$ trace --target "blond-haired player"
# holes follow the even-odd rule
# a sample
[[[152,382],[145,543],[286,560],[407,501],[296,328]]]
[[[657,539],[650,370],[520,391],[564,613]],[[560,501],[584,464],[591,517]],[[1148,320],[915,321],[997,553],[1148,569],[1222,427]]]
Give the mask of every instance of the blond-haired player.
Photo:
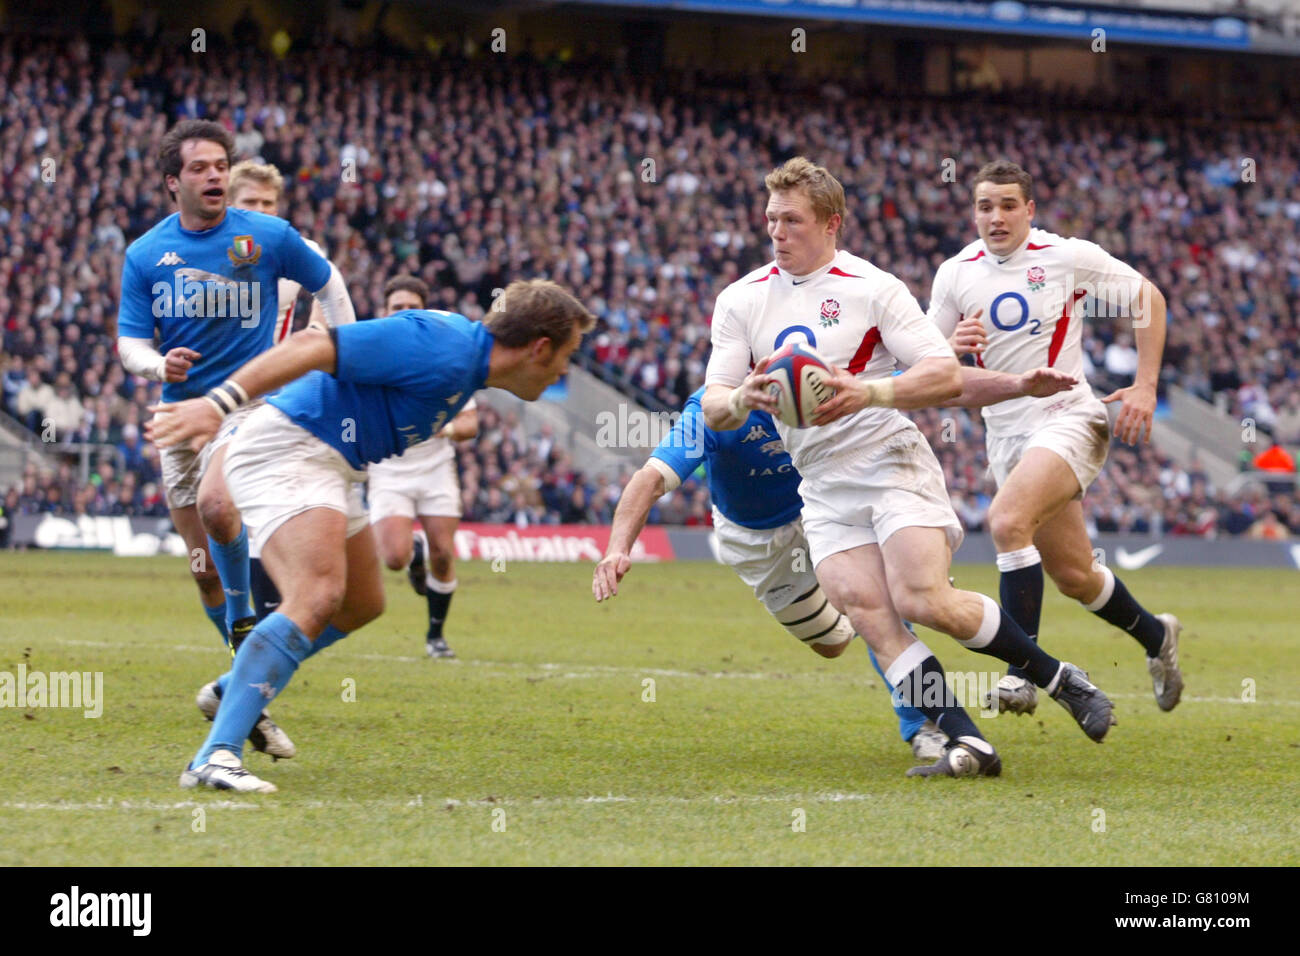
[[[937,658],[901,624],[904,618],[946,633],[968,648],[1023,667],[1068,710],[1089,737],[1100,742],[1111,725],[1111,702],[1074,667],[1045,654],[991,598],[951,587],[948,574],[952,553],[964,535],[949,501],[939,464],[920,431],[898,410],[930,406],[957,399],[963,390],[963,373],[952,350],[899,279],[836,247],[846,208],[842,185],[825,169],[797,156],[768,175],[767,225],[775,259],[724,289],[716,301],[703,410],[708,426],[721,430],[739,427],[753,407],[775,412],[766,357],[795,335],[814,347],[837,369],[830,382],[837,395],[819,408],[814,428],[777,427],[802,480],[803,523],[818,581],[833,603],[869,641],[890,684],[950,737],[949,747],[935,764],[912,769],[912,775],[997,775],[1001,766],[998,756],[951,693]],[[1074,381],[1045,369],[1025,376],[998,376],[999,395],[984,395],[989,402],[1026,394],[1049,394]],[[898,360],[909,370],[893,377]]]

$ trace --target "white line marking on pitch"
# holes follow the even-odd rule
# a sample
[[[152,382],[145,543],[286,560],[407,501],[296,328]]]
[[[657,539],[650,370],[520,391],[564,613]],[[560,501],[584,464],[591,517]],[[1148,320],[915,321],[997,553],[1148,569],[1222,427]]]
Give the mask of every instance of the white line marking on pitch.
[[[868,677],[822,672],[775,672],[685,670],[648,667],[644,668],[610,665],[546,662],[529,662],[458,659],[438,662],[438,668],[473,667],[489,672],[494,669],[520,671],[530,669],[542,672],[543,679],[591,679],[609,676],[619,676],[756,680],[810,680],[876,688],[880,685]],[[133,643],[129,644],[62,638],[47,638],[48,642],[76,646],[100,647],[127,650],[134,648],[175,650],[212,654],[217,645],[198,646],[161,643]],[[1258,698],[1248,702],[1236,697],[1202,696],[1183,696],[1182,702],[1217,704],[1248,704],[1300,707],[1300,700]],[[353,659],[401,663],[424,662],[426,657],[405,656],[330,650],[330,659]],[[1118,700],[1151,700],[1151,694],[1131,693],[1107,693],[1110,698]],[[504,673],[488,675],[494,677],[529,676]]]

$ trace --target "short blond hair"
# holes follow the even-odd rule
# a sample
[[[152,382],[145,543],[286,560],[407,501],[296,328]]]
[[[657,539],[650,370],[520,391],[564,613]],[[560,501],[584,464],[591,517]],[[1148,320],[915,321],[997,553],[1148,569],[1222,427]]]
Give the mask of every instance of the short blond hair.
[[[279,170],[273,164],[259,164],[249,160],[242,160],[232,167],[229,175],[228,194],[232,200],[237,196],[239,190],[245,182],[251,182],[264,186],[269,186],[275,189],[278,203],[284,197],[284,180]]]
[[[805,157],[797,155],[765,176],[765,185],[770,193],[800,190],[809,198],[817,222],[827,222],[832,215],[840,215],[841,221],[836,236],[842,232],[846,211],[845,193],[842,184],[824,167],[814,164]]]

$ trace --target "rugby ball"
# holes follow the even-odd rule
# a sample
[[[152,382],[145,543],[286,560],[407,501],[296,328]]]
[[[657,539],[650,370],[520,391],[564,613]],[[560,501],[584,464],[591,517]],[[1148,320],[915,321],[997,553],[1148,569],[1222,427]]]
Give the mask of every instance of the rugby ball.
[[[817,407],[832,397],[836,393],[824,380],[834,372],[827,362],[812,348],[800,342],[793,342],[783,346],[771,355],[765,373],[777,380],[767,387],[777,401],[777,418],[786,425],[797,428],[812,427],[811,416]]]

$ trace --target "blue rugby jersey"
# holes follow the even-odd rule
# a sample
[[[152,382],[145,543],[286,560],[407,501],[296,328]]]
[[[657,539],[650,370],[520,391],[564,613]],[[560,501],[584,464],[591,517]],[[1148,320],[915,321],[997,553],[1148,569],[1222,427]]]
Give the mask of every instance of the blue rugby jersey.
[[[753,410],[740,428],[727,431],[714,431],[704,423],[701,402],[704,391],[703,386],[689,397],[675,426],[653,451],[652,456],[665,462],[683,480],[696,470],[703,461],[713,502],[723,516],[738,525],[757,530],[771,529],[786,524],[799,516],[803,504],[798,489],[801,479],[781,441],[772,418],[765,412]]]
[[[170,215],[130,245],[125,254],[118,321],[119,335],[149,339],[159,336],[159,351],[165,354],[173,348],[186,347],[200,353],[185,382],[164,384],[163,401],[172,402],[200,396],[274,344],[278,305],[278,279],[282,276],[316,292],[330,279],[330,263],[311,248],[285,219],[231,207],[217,226],[197,232],[181,228],[179,213]]]
[[[437,433],[485,385],[493,339],[486,327],[459,314],[409,309],[391,316],[347,325],[331,330],[337,349],[336,373],[312,372],[282,388],[267,400],[300,426],[339,451],[355,469],[397,454]]]

